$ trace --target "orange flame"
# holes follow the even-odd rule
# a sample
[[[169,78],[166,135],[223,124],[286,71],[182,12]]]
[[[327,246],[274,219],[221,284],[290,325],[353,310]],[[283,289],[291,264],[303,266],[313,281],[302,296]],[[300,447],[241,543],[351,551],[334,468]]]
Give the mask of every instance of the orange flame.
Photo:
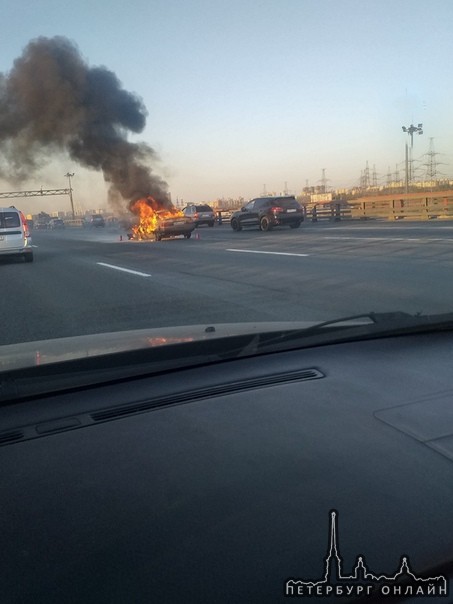
[[[148,239],[152,237],[154,232],[159,228],[159,223],[164,220],[169,218],[180,217],[184,218],[184,214],[180,211],[173,207],[166,209],[161,208],[158,202],[153,197],[149,196],[131,203],[130,210],[139,217],[139,224],[132,227],[132,236],[136,239]]]

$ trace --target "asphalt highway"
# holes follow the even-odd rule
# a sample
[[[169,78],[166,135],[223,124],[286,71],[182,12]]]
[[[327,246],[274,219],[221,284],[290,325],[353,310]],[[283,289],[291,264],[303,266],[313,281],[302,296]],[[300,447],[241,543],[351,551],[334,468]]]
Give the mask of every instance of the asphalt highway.
[[[258,321],[325,320],[369,311],[384,312],[400,310],[412,313],[439,313],[453,311],[453,222],[375,222],[305,223],[297,230],[283,228],[264,233],[257,230],[232,231],[229,225],[197,228],[190,240],[179,238],[157,242],[128,242],[125,234],[115,229],[67,229],[60,231],[33,231],[35,262],[26,265],[22,260],[0,259],[0,274],[2,283],[0,344],[12,343],[94,333],[162,326]]]

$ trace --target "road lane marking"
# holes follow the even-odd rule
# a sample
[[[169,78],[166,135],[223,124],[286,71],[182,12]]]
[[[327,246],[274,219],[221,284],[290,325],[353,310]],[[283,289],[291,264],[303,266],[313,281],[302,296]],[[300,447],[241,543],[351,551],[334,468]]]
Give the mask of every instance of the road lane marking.
[[[298,253],[279,252],[265,251],[250,250],[240,249],[226,249],[226,251],[233,252],[252,253],[257,254],[280,255],[287,256],[306,257],[310,254]]]
[[[117,270],[144,277],[150,277],[153,275],[145,273],[129,269],[128,269],[114,265],[109,264],[100,262],[97,262],[98,265]]]
[[[396,237],[372,237],[350,236],[323,236],[319,239],[336,240],[340,241],[344,240],[361,241],[367,241],[374,242],[378,241],[389,242],[411,242],[426,243],[445,242],[449,243],[453,242],[453,239],[449,238],[418,238]]]

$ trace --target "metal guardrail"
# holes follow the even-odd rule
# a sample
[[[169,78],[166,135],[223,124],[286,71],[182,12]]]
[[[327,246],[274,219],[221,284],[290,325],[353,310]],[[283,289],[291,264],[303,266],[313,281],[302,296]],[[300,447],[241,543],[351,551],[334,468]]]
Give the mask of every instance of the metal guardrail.
[[[313,204],[301,206],[303,207],[305,220],[310,220],[314,222],[325,220],[338,221],[352,218],[351,208],[337,204],[327,204],[323,205]],[[221,216],[221,221],[219,221],[219,210],[216,210],[217,223],[221,224],[230,220],[231,216],[235,210],[220,210]]]
[[[303,206],[304,208],[305,219],[314,222],[323,221],[327,220],[337,222],[343,220],[348,220],[352,219],[352,213],[350,207],[339,204],[332,203],[323,205],[313,204]]]
[[[413,220],[453,219],[453,191],[444,191],[446,192],[418,193],[401,194],[397,196],[388,195],[362,198],[350,203],[352,218],[359,218],[363,219],[372,218],[381,218],[389,220],[401,220],[406,218]]]
[[[82,227],[83,225],[83,219],[79,219],[77,218],[75,219],[65,219],[64,222],[66,227],[73,227],[71,228],[78,227]]]

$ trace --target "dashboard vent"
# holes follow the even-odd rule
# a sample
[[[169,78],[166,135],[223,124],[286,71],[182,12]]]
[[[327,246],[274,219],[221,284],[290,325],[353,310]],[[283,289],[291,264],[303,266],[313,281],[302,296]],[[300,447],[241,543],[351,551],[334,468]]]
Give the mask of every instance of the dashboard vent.
[[[4,444],[7,444],[20,441],[24,438],[24,433],[20,430],[16,430],[18,431],[12,431],[8,432],[0,433],[0,446]]]
[[[325,378],[324,374],[318,370],[310,368],[296,371],[257,377],[230,383],[184,392],[125,406],[121,406],[93,413],[91,415],[92,420],[96,422],[105,421],[137,413],[141,413],[156,408],[178,404],[182,404],[197,400],[260,388],[273,386],[279,384],[297,381],[304,381]]]

